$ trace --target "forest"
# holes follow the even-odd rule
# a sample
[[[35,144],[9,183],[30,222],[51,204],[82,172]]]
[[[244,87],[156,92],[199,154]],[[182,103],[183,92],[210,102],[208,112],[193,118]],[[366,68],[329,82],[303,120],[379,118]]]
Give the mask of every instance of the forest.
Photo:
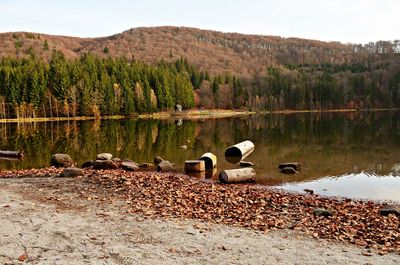
[[[86,52],[77,59],[67,59],[61,51],[53,50],[50,60],[44,60],[35,55],[33,50],[28,58],[3,57],[0,61],[0,118],[70,117],[81,116],[89,116],[132,115],[173,110],[176,104],[181,104],[185,110],[196,107],[211,109],[242,109],[255,111],[292,109],[296,110],[317,109],[343,109],[396,108],[400,106],[400,67],[396,60],[390,60],[374,62],[342,64],[289,64],[267,67],[251,77],[239,77],[227,72],[211,75],[206,71],[200,70],[183,57],[169,63],[162,59],[155,64],[150,64],[130,58],[120,57],[116,58],[100,56]]]

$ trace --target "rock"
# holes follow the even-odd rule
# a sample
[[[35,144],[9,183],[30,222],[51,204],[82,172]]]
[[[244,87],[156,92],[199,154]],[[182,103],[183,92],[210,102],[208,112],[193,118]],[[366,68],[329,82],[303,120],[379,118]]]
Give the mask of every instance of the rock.
[[[84,168],[92,167],[94,163],[94,161],[90,160],[89,161],[85,161],[82,165],[81,167]]]
[[[117,164],[110,160],[95,160],[93,164],[93,169],[118,169],[118,168]]]
[[[116,157],[111,159],[114,163],[121,163],[122,161],[122,159]]]
[[[280,172],[286,174],[294,174],[298,172],[292,167],[285,167],[281,169],[280,168]]]
[[[160,156],[156,156],[154,159],[154,164],[157,165],[159,164],[163,161],[165,160],[161,157]]]
[[[398,218],[400,215],[400,207],[393,205],[384,205],[379,211],[380,215],[384,216],[388,216],[389,214],[393,214],[397,216]]]
[[[84,175],[84,171],[82,169],[73,167],[68,167],[70,168],[66,168],[60,173],[59,177],[73,177],[82,176]]]
[[[254,165],[254,163],[247,161],[240,161],[239,166],[242,167],[253,167]]]
[[[138,165],[139,168],[148,169],[155,169],[155,165],[151,163],[142,163]]]
[[[98,154],[96,158],[96,160],[111,160],[113,156],[112,154],[108,153],[100,153],[102,154]]]
[[[157,167],[157,171],[160,172],[166,172],[175,171],[174,167],[173,166],[169,161],[165,160],[164,160],[160,162]]]
[[[179,148],[183,150],[186,150],[188,148],[187,145],[181,145]]]
[[[134,162],[127,161],[123,161],[125,162],[122,162],[122,168],[126,171],[138,171],[139,169],[138,164]]]
[[[313,193],[314,195],[314,191],[311,189],[306,189],[308,188],[304,189],[303,191],[312,195]]]
[[[282,163],[278,165],[278,167],[281,171],[283,168],[290,167],[291,167],[297,171],[299,171],[301,167],[301,163],[297,162],[288,162],[286,163]]]
[[[73,162],[74,163],[72,159],[69,155],[65,154],[54,154],[51,158],[51,166],[60,167],[69,167],[73,166]]]
[[[332,209],[320,208],[315,208],[313,212],[315,214],[313,215],[317,217],[321,216],[325,217],[332,216],[336,215],[336,210]]]

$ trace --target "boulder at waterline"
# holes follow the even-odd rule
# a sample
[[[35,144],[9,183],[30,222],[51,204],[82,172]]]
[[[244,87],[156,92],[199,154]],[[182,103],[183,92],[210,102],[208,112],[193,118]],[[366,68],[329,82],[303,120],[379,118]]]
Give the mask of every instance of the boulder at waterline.
[[[281,169],[280,168],[280,172],[286,174],[294,174],[298,172],[292,167],[285,167]]]
[[[320,208],[315,208],[313,212],[314,214],[314,216],[318,217],[320,216],[327,217],[336,215],[336,210],[332,209]]]
[[[51,166],[58,167],[69,167],[73,166],[74,162],[70,156],[66,154],[61,154],[57,153],[59,154],[54,154],[51,158]]]
[[[139,169],[138,164],[134,162],[125,161],[123,162],[122,163],[122,169],[124,169],[126,171],[138,171]]]
[[[92,167],[94,165],[94,161],[92,160],[88,160],[90,161],[85,161],[82,165],[81,167],[84,168]]]
[[[160,162],[157,167],[157,171],[160,172],[168,172],[175,171],[175,170],[172,164],[168,161],[166,160],[164,160]]]
[[[154,160],[154,164],[157,165],[163,161],[165,160],[160,156],[155,156]]]
[[[82,169],[73,167],[67,167],[69,168],[65,168],[60,174],[59,177],[73,177],[82,176],[84,175],[84,171]]]
[[[278,165],[278,167],[281,171],[284,168],[288,167],[292,167],[293,168],[297,171],[299,171],[301,167],[301,163],[297,162],[285,162],[287,163],[282,163]]]
[[[254,163],[247,161],[240,161],[239,166],[242,167],[253,167],[254,165]]]
[[[96,160],[111,160],[113,156],[112,154],[108,153],[101,153],[96,156]]]
[[[393,214],[399,217],[400,215],[400,207],[393,205],[384,205],[379,211],[380,215],[385,216],[390,215],[388,214]]]
[[[93,169],[118,169],[118,165],[112,161],[110,160],[95,160],[93,164]]]

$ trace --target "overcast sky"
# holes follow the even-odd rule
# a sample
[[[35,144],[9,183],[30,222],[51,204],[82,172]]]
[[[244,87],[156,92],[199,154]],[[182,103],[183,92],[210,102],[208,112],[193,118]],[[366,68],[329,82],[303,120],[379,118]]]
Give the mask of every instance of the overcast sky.
[[[268,35],[276,35],[286,37],[298,37],[321,40],[360,43],[366,43],[370,41],[400,39],[400,0],[163,0],[67,0],[0,0],[0,32],[23,31],[84,37],[95,37],[106,36],[121,32],[130,28],[144,26],[163,26],[167,25],[192,27],[222,31]]]

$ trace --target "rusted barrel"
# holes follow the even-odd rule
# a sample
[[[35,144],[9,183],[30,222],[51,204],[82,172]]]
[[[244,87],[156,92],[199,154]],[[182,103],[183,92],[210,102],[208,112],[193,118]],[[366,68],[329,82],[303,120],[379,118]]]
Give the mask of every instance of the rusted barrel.
[[[208,152],[204,154],[198,159],[200,160],[204,160],[205,164],[206,171],[207,170],[211,170],[216,167],[217,163],[217,158],[213,153],[209,152]]]
[[[220,182],[225,183],[235,183],[250,182],[254,182],[256,174],[254,169],[252,168],[239,168],[241,169],[237,169],[225,170],[221,171],[219,177]]]
[[[186,160],[185,163],[185,172],[201,172],[205,171],[205,161],[203,160]]]
[[[226,149],[225,153],[225,157],[227,161],[233,164],[237,164],[244,159],[253,152],[255,147],[253,143],[251,141],[247,140],[240,143],[234,145]]]

